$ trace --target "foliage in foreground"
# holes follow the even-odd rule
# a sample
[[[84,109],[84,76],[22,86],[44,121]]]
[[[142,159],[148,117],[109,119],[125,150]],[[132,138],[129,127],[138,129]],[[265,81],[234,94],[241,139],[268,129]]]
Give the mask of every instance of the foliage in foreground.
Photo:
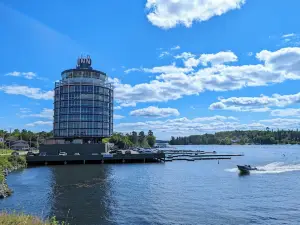
[[[0,155],[10,155],[13,151],[14,150],[6,149],[0,149]],[[2,144],[2,143],[1,142],[1,144]]]
[[[66,225],[68,224],[64,222],[60,223],[54,217],[49,220],[45,221],[43,221],[39,218],[34,216],[22,214],[18,214],[12,213],[14,214],[9,214],[5,212],[0,212],[0,224],[3,225],[20,225],[18,224],[27,225]]]
[[[149,130],[147,135],[142,131],[138,133],[134,131],[133,132],[129,134],[115,133],[109,139],[105,139],[104,142],[110,141],[108,142],[113,143],[119,148],[124,149],[125,149],[129,147],[152,147],[154,146],[156,142],[156,138],[151,130]]]
[[[21,168],[27,167],[26,166],[26,160],[24,156],[14,156],[8,155],[10,156],[0,156],[0,183],[2,183],[4,179],[4,175],[3,173],[4,169],[11,169],[16,167]]]
[[[264,131],[260,130],[256,130],[240,131],[241,130],[218,132],[214,134],[193,135],[185,137],[171,137],[170,144],[173,145],[186,145],[190,144],[194,145],[198,145],[217,144],[221,145],[242,144],[240,145],[247,144],[300,144],[300,131],[296,130],[279,130],[273,131],[268,128]]]

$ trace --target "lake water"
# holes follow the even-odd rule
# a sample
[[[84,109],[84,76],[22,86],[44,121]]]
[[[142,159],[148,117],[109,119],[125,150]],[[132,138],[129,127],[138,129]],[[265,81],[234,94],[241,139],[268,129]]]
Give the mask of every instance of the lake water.
[[[244,153],[245,157],[234,157],[230,160],[210,161],[198,161],[190,162],[182,161],[148,164],[118,164],[50,166],[31,168],[13,173],[8,176],[8,183],[15,193],[10,197],[0,201],[0,209],[21,211],[42,217],[55,216],[60,220],[79,225],[126,224],[223,224],[233,225],[254,224],[264,224],[269,225],[276,224],[300,224],[300,145],[293,146],[178,146],[178,148],[213,151],[220,153]],[[236,169],[236,164],[250,164],[258,167],[263,170],[252,173],[247,176],[239,176]]]

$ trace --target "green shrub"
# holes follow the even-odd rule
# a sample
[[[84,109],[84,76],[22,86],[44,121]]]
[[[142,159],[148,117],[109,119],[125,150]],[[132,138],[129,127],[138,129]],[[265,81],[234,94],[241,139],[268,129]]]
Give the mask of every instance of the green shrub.
[[[55,217],[45,221],[43,221],[39,218],[34,216],[22,214],[14,213],[10,214],[5,212],[0,212],[0,224],[3,225],[20,225],[18,224],[27,225],[67,225],[67,223],[63,222],[61,223],[56,220]]]

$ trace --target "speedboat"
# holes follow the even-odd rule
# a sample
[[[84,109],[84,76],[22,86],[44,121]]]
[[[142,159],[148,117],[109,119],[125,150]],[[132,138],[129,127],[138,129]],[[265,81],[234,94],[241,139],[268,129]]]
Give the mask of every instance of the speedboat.
[[[256,167],[252,167],[249,165],[237,165],[237,166],[241,173],[250,173],[250,171],[257,170],[257,168]]]

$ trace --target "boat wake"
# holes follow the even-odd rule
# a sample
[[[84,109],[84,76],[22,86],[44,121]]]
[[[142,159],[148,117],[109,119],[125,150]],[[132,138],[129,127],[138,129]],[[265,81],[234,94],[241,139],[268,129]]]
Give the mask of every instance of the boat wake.
[[[257,170],[253,171],[251,171],[251,174],[272,174],[288,172],[296,171],[300,171],[300,165],[299,163],[291,164],[286,164],[283,162],[275,162],[262,166],[256,166]],[[227,169],[224,171],[231,172],[236,172],[240,171],[236,168],[231,168],[233,169]]]

